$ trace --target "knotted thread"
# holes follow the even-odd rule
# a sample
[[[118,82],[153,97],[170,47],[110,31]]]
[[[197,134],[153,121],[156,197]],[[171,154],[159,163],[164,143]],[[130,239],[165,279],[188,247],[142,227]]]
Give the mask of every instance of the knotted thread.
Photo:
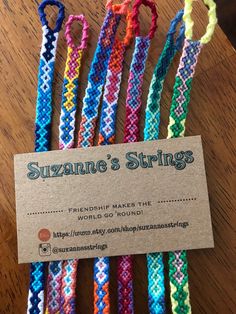
[[[111,9],[109,10],[105,18],[101,31],[94,57],[91,65],[88,80],[88,85],[83,103],[82,116],[79,132],[79,140],[78,147],[85,147],[93,145],[94,132],[97,118],[99,104],[106,73],[111,50],[113,45],[115,35],[120,19],[120,18],[114,15]],[[78,260],[74,259],[63,262],[63,285],[62,290],[64,294],[64,300],[68,300],[67,301],[63,309],[66,314],[71,313],[69,309],[74,306],[75,302],[74,291],[75,293]],[[73,297],[68,298],[68,294]]]
[[[61,112],[59,130],[59,149],[69,149],[74,147],[75,117],[77,107],[77,103],[79,80],[79,76],[83,51],[87,47],[88,31],[89,25],[83,15],[76,16],[70,15],[66,25],[65,37],[66,37],[68,47],[66,64],[64,76],[62,97]],[[63,270],[63,262],[61,261],[49,262],[49,270],[47,288],[47,309],[46,314],[56,314],[63,311],[63,313],[71,313],[75,312],[75,296],[76,278],[72,276],[68,282],[67,280],[69,275],[66,273],[67,267],[64,267],[64,273]],[[75,20],[83,23],[81,44],[77,48],[73,42],[70,33],[72,24]]]
[[[42,25],[43,36],[40,57],[38,76],[37,100],[36,107],[35,132],[35,152],[42,152],[50,150],[50,130],[51,124],[52,102],[52,86],[54,74],[54,69],[58,36],[64,17],[64,6],[59,1],[53,0],[44,0],[39,6],[38,10]],[[44,310],[44,297],[45,275],[45,263],[38,262],[36,263],[32,263],[30,269],[30,283],[28,297],[28,301],[27,314],[42,314]],[[53,30],[49,28],[44,10],[47,5],[54,5],[60,8],[55,29]]]
[[[216,7],[214,1],[210,0],[203,0],[209,7],[209,22],[206,34],[202,37],[200,41],[194,41],[191,39],[192,33],[193,22],[190,15],[192,10],[192,0],[185,0],[184,19],[186,26],[186,33],[185,31],[186,38],[180,62],[175,80],[174,91],[170,111],[170,116],[168,130],[168,138],[173,138],[181,136],[184,136],[185,130],[185,123],[187,116],[193,77],[194,75],[199,55],[204,43],[207,43],[211,39],[217,22],[216,13]],[[175,314],[191,314],[190,296],[189,292],[187,255],[186,251],[169,252],[169,275],[171,295],[172,312]]]
[[[134,142],[138,140],[139,126],[139,117],[141,105],[141,99],[143,79],[151,38],[152,38],[156,29],[157,12],[154,2],[147,0],[136,0],[133,7],[132,21],[133,21],[136,38],[135,41],[135,48],[132,59],[130,70],[126,102],[126,108],[125,131],[124,142]],[[134,314],[133,289],[133,281],[132,258],[131,256],[122,256],[118,258],[118,313]],[[152,26],[148,36],[142,38],[139,33],[138,17],[140,4],[150,7],[152,12]]]
[[[115,140],[116,117],[120,87],[122,75],[124,56],[126,49],[130,42],[132,35],[131,13],[127,11],[127,22],[126,35],[123,41],[117,38],[116,37],[109,62],[104,91],[101,113],[99,135],[99,145],[105,145],[114,144]],[[110,313],[109,290],[109,272],[110,268],[109,257],[104,257],[100,258],[96,258],[94,264],[94,314]],[[119,7],[113,8],[113,11],[119,10]]]
[[[177,51],[182,48],[184,37],[184,24],[181,25],[178,35],[175,42],[174,36],[178,25],[182,20],[184,11],[180,10],[171,22],[165,45],[154,71],[150,86],[145,115],[144,141],[157,140],[159,136],[160,116],[160,104],[163,86],[168,70]],[[166,310],[165,307],[165,294],[164,271],[163,253],[152,253],[147,255],[148,279],[148,292],[149,310],[150,314],[164,314]]]
[[[98,109],[102,93],[102,89],[104,85],[110,56],[114,41],[116,31],[120,20],[120,16],[116,14],[111,10],[109,10],[105,19],[101,32],[98,43],[93,60],[91,65],[89,74],[88,79],[88,84],[83,102],[82,117],[79,133],[78,147],[87,147],[93,145],[94,134],[98,115]]]

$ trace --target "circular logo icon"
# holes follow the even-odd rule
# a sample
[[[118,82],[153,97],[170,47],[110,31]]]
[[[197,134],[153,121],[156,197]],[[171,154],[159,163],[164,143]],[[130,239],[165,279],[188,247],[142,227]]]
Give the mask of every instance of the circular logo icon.
[[[38,233],[38,237],[40,241],[45,242],[46,242],[50,239],[51,235],[50,231],[47,229],[40,229]]]

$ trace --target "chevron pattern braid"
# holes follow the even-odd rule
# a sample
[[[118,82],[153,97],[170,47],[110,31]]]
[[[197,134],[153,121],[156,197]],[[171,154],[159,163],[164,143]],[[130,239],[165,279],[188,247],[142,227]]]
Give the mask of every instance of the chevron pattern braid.
[[[177,50],[175,49],[174,42],[172,38],[167,38],[166,44],[162,53],[155,68],[151,83],[147,102],[145,122],[144,137],[145,141],[153,140],[157,140],[159,136],[160,114],[160,105],[161,95],[163,90],[163,86],[166,74],[167,74],[169,66],[171,63]]]
[[[109,314],[110,312],[109,288],[109,274],[110,268],[109,257],[103,257],[101,258],[96,258],[94,264],[94,313],[101,314]]]
[[[181,136],[184,136],[186,119],[188,110],[187,110],[190,100],[190,95],[193,78],[199,55],[201,51],[202,45],[199,41],[194,41],[186,39],[185,42],[182,55],[176,77],[170,113],[170,117],[168,129],[168,138],[173,138]],[[186,251],[169,252],[169,275],[171,294],[172,313],[177,314],[191,314],[191,309],[188,279],[187,260],[187,256]]]
[[[50,262],[49,265],[48,273],[47,288],[47,303],[46,314],[58,314],[60,313],[61,301],[61,295],[62,275],[62,261],[56,261],[54,262]]]
[[[84,147],[91,146],[93,143],[94,131],[98,113],[98,108],[103,86],[105,81],[108,64],[116,32],[121,17],[115,15],[112,10],[108,10],[101,31],[94,57],[92,62],[88,80],[88,84],[85,97],[83,102],[82,119],[80,126],[78,147]],[[62,292],[62,302],[61,313],[70,314],[75,312],[75,294],[78,259],[64,261],[62,267],[63,271]],[[70,140],[69,134],[68,132],[69,147],[72,143]],[[59,143],[64,146],[63,141],[64,143],[65,138],[63,136],[63,140]],[[69,127],[67,131],[70,132]]]
[[[172,312],[178,314],[191,314],[190,296],[189,292],[188,275],[188,270],[187,255],[186,251],[178,251],[174,252],[169,252],[169,276],[170,280],[171,298]]]
[[[27,314],[42,314],[44,310],[44,277],[45,267],[44,263],[40,262],[36,262],[38,263],[32,263],[30,269],[30,285],[28,295],[28,301]]]
[[[77,94],[79,82],[79,73],[81,65],[82,53],[82,49],[74,49],[68,46],[68,51],[66,64],[66,68],[64,76],[63,92],[62,101],[62,107],[60,120],[59,135],[59,149],[69,149],[74,147],[74,142],[75,120],[75,116],[77,104]]]
[[[134,313],[133,289],[133,257],[129,255],[125,256],[118,257],[118,313],[122,314],[125,313]]]
[[[124,142],[134,142],[138,141],[139,131],[139,122],[140,116],[142,87],[146,61],[147,59],[150,43],[150,39],[147,37],[136,37],[135,48],[131,64],[128,85],[126,108],[125,133]],[[133,293],[133,281],[132,260],[132,256],[122,256],[118,258],[118,305],[119,313],[134,314]]]
[[[192,86],[192,82],[196,67],[199,55],[204,44],[208,43],[212,38],[217,22],[215,1],[211,0],[204,0],[204,2],[209,8],[208,12],[209,22],[207,26],[205,35],[198,41],[192,41],[193,26],[194,24],[191,16],[193,1],[191,0],[186,0],[185,3],[184,14],[183,18],[186,26],[186,37],[182,55],[175,81],[174,90],[170,112],[170,117],[168,129],[168,138],[173,138],[185,135],[185,123],[188,111],[188,107],[190,100],[190,95]],[[171,295],[172,312],[175,314],[190,314],[191,310],[189,289],[188,278],[187,255],[186,251],[169,252],[169,275]]]
[[[99,135],[99,141],[98,145],[105,145],[114,144],[115,140],[116,117],[118,104],[118,100],[120,89],[124,58],[124,54],[132,36],[131,14],[127,11],[127,26],[125,39],[122,41],[116,38],[112,50],[111,56],[109,62],[104,91],[101,113]],[[110,313],[109,290],[109,257],[103,257],[101,258],[96,258],[94,264],[94,314],[101,314]]]
[[[58,36],[64,17],[64,6],[59,1],[53,0],[44,0],[39,6],[39,14],[42,24],[42,45],[40,54],[40,58],[38,76],[37,100],[36,107],[35,132],[35,152],[43,152],[49,150],[50,146],[50,132],[52,108],[52,86],[53,82],[55,61]],[[44,297],[45,275],[45,263],[39,262],[31,263],[30,272],[30,283],[28,297],[28,301],[27,314],[42,314],[44,311]],[[47,5],[54,5],[58,7],[59,11],[55,29],[53,30],[49,27],[44,10]]]
[[[184,29],[184,23],[182,23],[179,32],[179,34],[175,42],[174,36],[176,31],[177,25],[181,22],[183,15],[183,10],[180,10],[175,17],[171,22],[170,28],[168,32],[166,42],[157,64],[154,71],[150,86],[149,91],[146,109],[144,136],[144,141],[151,140],[157,140],[159,136],[160,114],[160,103],[163,87],[164,81],[169,69],[170,64],[172,63],[173,59],[177,52],[177,51],[181,49],[183,45],[185,27]]]
[[[112,52],[111,57],[108,68],[106,82],[104,90],[104,95],[102,105],[100,124],[99,135],[99,145],[103,145],[114,144],[115,138],[115,129],[116,115],[118,102],[118,98],[120,90],[120,86],[123,66],[125,47],[124,43],[119,41],[120,40],[115,40],[114,46]]]
[[[186,39],[182,55],[177,73],[174,88],[174,92],[170,112],[170,117],[168,129],[168,138],[175,137],[184,136],[185,128],[185,123],[188,111],[187,109],[190,101],[190,95],[192,84],[193,77],[195,72],[195,68],[198,60],[198,56],[201,50],[202,46],[199,41],[194,41]]]
[[[114,14],[113,10],[109,10],[106,17],[102,28],[97,46],[93,60],[91,66],[88,78],[88,84],[83,102],[82,117],[80,126],[78,146],[81,147],[88,147],[93,145],[94,134],[98,115],[98,110],[102,93],[103,86],[104,86],[110,57],[115,37],[115,35],[120,19],[120,15]]]
[[[148,278],[148,298],[149,310],[150,314],[164,314],[165,312],[165,292],[164,273],[164,269],[163,254],[161,253],[152,253],[147,255]]]
[[[101,116],[100,120],[99,141],[98,145],[105,145],[114,144],[115,138],[115,133],[116,117],[120,87],[124,57],[125,47],[124,43],[119,41],[120,40],[115,40],[110,59],[107,74],[106,82],[104,90],[104,95],[102,105]],[[110,313],[109,290],[109,271],[110,267],[109,262],[109,257],[103,257],[101,258],[96,258],[94,262],[94,313],[101,314]]]
[[[151,41],[157,28],[157,13],[155,3],[150,0],[136,0],[133,6],[133,13],[132,18],[135,37],[135,47],[132,59],[129,76],[126,103],[126,109],[125,128],[124,141],[125,143],[138,141],[139,135],[139,125],[141,105],[142,88],[145,68]],[[121,314],[125,313],[128,314],[134,314],[133,285],[133,257],[129,255],[127,256],[122,256],[118,257],[118,312]],[[140,35],[140,27],[138,18],[139,14],[139,9],[142,4],[150,8],[152,13],[151,17],[152,21],[150,30],[148,35],[144,37]]]
[[[49,150],[50,138],[51,115],[52,113],[52,85],[53,81],[56,51],[58,37],[58,33],[55,33],[45,25],[43,28],[43,40],[40,58],[39,72],[38,77],[38,94],[36,108],[35,135],[35,151],[40,152]]]
[[[180,10],[171,22],[170,28],[167,35],[166,43],[155,68],[150,86],[145,115],[144,141],[155,140],[159,139],[160,113],[160,104],[163,87],[164,82],[170,66],[177,51],[181,49],[184,38],[184,24],[181,25],[178,36],[175,43],[174,37],[177,26],[182,20],[183,14],[183,10]],[[163,253],[151,253],[147,255],[148,281],[148,292],[149,310],[150,314],[164,314],[166,310],[165,307],[165,286]]]
[[[60,314],[72,314],[76,313],[76,298],[75,294],[76,286],[76,280],[77,274],[78,260],[72,259],[74,260],[68,260],[63,262],[62,273],[62,294],[61,292],[62,298],[62,303],[60,311]]]
[[[65,34],[68,46],[66,64],[64,76],[62,97],[61,112],[59,130],[59,148],[63,150],[73,148],[74,146],[75,117],[77,106],[77,101],[79,81],[79,76],[83,51],[86,48],[88,35],[88,23],[83,15],[77,16],[70,15],[66,25],[66,30]],[[69,291],[68,287],[62,289],[63,263],[62,261],[49,262],[49,270],[47,286],[47,309],[46,314],[58,314],[62,310],[66,313],[72,313],[73,310],[70,304],[75,304],[71,301],[75,296],[75,290],[71,289],[69,295]],[[74,21],[83,22],[83,29],[82,42],[81,46],[75,46],[71,39],[70,32],[71,26]],[[62,293],[65,289],[68,293],[62,297]],[[69,302],[66,302],[66,298],[70,298]]]
[[[150,45],[150,39],[147,37],[136,37],[135,48],[132,60],[129,77],[128,86],[126,105],[126,111],[125,130],[124,143],[130,142],[134,142],[138,141],[139,135],[139,118],[141,106],[141,100],[143,80],[146,62]]]

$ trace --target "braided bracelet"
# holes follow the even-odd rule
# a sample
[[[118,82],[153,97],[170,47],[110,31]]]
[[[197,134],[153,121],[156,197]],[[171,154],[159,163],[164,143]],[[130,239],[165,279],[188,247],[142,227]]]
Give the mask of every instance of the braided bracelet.
[[[66,65],[64,76],[61,111],[59,131],[59,148],[63,150],[73,148],[74,144],[75,118],[77,103],[79,80],[79,76],[83,51],[86,48],[88,36],[88,23],[83,15],[76,16],[70,15],[66,25],[65,37],[66,37],[68,47]],[[62,261],[49,262],[47,289],[47,307],[46,314],[55,314],[63,312],[64,313],[73,313],[75,310],[75,290],[68,294],[65,290],[66,286],[64,282],[62,267],[63,263]],[[73,42],[71,35],[71,26],[74,21],[78,21],[83,23],[82,37],[80,46],[76,46]]]
[[[115,140],[116,116],[118,104],[118,100],[123,69],[124,55],[132,37],[132,28],[131,15],[130,11],[125,13],[127,22],[126,33],[124,40],[117,39],[116,37],[109,62],[104,91],[101,113],[98,145],[105,145],[114,144]],[[110,313],[109,292],[109,257],[103,257],[99,258],[96,258],[94,262],[94,313],[97,314]],[[112,9],[116,12],[120,12],[121,5],[115,5]]]
[[[52,85],[53,81],[55,60],[58,36],[60,30],[64,19],[64,6],[59,1],[53,0],[44,0],[39,6],[38,10],[42,26],[42,30],[43,34],[38,76],[37,102],[36,107],[35,132],[35,152],[42,152],[50,149],[50,131],[52,107]],[[31,263],[30,272],[30,283],[28,297],[28,303],[27,314],[43,314],[44,307],[45,263],[39,262]],[[49,27],[44,10],[47,5],[56,5],[59,9],[58,17],[57,19],[55,29],[53,30]]]
[[[111,51],[114,41],[116,31],[120,20],[120,16],[113,13],[110,0],[107,5],[108,11],[102,27],[94,57],[90,69],[85,97],[83,102],[82,117],[79,134],[78,147],[84,147],[92,145],[93,141],[95,125],[96,123],[99,105],[106,74]],[[75,294],[78,259],[63,261],[62,269],[63,275],[62,296],[67,304],[74,302]],[[69,314],[70,312],[64,312]]]
[[[185,130],[185,123],[187,115],[193,78],[199,55],[204,44],[208,43],[211,39],[217,22],[216,13],[216,6],[213,0],[204,0],[204,2],[209,8],[208,17],[209,15],[209,22],[206,33],[199,41],[192,41],[192,34],[193,22],[191,18],[192,4],[193,0],[185,0],[184,19],[186,28],[185,35],[186,37],[180,62],[175,81],[174,90],[170,112],[170,117],[168,129],[168,138],[173,138],[181,136],[184,136]],[[187,314],[191,313],[188,279],[187,262],[187,256],[186,251],[169,252],[169,275],[171,295],[172,312],[178,314]]]
[[[103,145],[114,144],[115,140],[115,129],[116,115],[118,102],[118,98],[120,90],[124,58],[125,51],[129,44],[132,37],[132,28],[131,13],[127,11],[127,20],[126,35],[123,41],[122,41],[117,38],[115,40],[110,59],[107,73],[106,82],[104,89],[104,93],[101,113],[99,135],[99,140],[98,145]],[[114,10],[118,11],[119,7],[117,4],[116,6],[112,6]]]
[[[94,134],[98,115],[98,109],[100,101],[102,95],[102,91],[105,81],[107,72],[108,64],[110,57],[115,37],[116,32],[120,21],[120,15],[113,12],[112,7],[112,1],[108,1],[107,5],[108,11],[103,24],[97,46],[93,60],[91,65],[89,74],[88,79],[88,84],[83,102],[82,116],[79,133],[78,147],[87,147],[93,145]]]
[[[157,140],[159,136],[160,116],[160,102],[163,89],[163,85],[171,63],[178,50],[182,49],[185,28],[183,22],[180,28],[178,37],[177,37],[175,42],[174,36],[178,25],[182,20],[184,11],[180,10],[171,22],[165,45],[154,71],[149,91],[145,116],[144,141]],[[152,253],[147,255],[148,279],[148,292],[149,310],[150,314],[165,314],[165,294],[164,271],[163,253]]]
[[[155,33],[157,26],[156,27],[157,14],[154,2],[149,0],[136,0],[133,7],[133,13],[132,17],[135,35],[135,48],[132,59],[129,77],[128,86],[126,105],[126,112],[125,131],[124,142],[134,142],[138,140],[139,122],[139,116],[141,105],[141,98],[143,79],[150,43]],[[134,314],[133,293],[133,280],[132,261],[132,257],[128,255],[129,256],[124,256],[118,257],[118,313]],[[140,36],[140,28],[138,20],[139,8],[142,4],[149,7],[152,12],[152,25],[148,36],[144,37]]]

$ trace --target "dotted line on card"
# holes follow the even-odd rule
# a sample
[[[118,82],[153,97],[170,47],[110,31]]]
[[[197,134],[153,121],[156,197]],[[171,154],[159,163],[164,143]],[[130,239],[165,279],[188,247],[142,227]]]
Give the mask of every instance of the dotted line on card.
[[[49,211],[35,212],[27,213],[27,216],[38,215],[49,214],[62,213],[65,211],[61,210],[56,210],[58,211]]]
[[[191,201],[195,201],[198,199],[196,198],[183,198],[181,199],[166,200],[157,201],[159,202],[157,203],[166,203],[181,202]]]

